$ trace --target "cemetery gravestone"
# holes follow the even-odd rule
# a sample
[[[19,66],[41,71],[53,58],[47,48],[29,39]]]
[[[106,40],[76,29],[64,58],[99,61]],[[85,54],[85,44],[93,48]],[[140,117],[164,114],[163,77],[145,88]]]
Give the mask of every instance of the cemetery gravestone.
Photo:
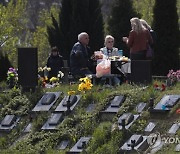
[[[92,137],[81,137],[77,143],[70,149],[69,153],[80,153],[84,150],[82,149],[85,149],[88,143],[91,138]]]
[[[177,104],[176,103],[180,100],[180,95],[167,95],[163,96],[163,97],[160,101],[154,108],[154,109],[150,111],[152,112],[163,112],[170,111],[173,106]]]
[[[39,111],[49,111],[50,109],[55,103],[59,97],[62,92],[46,92],[38,102],[36,106],[34,107],[32,111],[38,112]]]
[[[134,134],[135,135],[132,135],[128,141],[124,143],[124,144],[120,149],[120,153],[126,152],[141,151],[145,151],[148,147],[149,146],[147,142],[147,136],[138,135]]]
[[[17,123],[20,119],[20,117],[16,117],[15,115],[6,115],[2,121],[1,120],[0,129],[2,131],[9,131],[13,129],[16,125]]]
[[[180,144],[178,144],[177,146],[176,144],[175,150],[176,152],[180,152]]]
[[[145,109],[146,105],[146,103],[142,102],[141,102],[136,106],[136,110],[139,114],[140,113]]]
[[[70,102],[70,110],[72,111],[79,101],[81,97],[80,95],[74,95],[70,97],[70,100],[69,100],[69,96],[65,96],[61,102],[60,103],[55,110],[57,112],[63,112],[67,111],[67,106],[68,108],[67,103],[67,101],[71,101]]]
[[[156,124],[152,122],[148,122],[150,123],[148,124],[144,131],[147,132],[152,132],[156,125]]]
[[[62,141],[58,146],[57,149],[62,150],[66,149],[67,145],[68,147],[69,141],[67,140]]]
[[[175,125],[174,123],[170,129],[169,129],[168,133],[171,134],[175,134],[180,127],[180,123],[175,123]]]
[[[131,113],[124,113],[123,115],[119,117],[118,122],[119,126],[118,124],[119,129],[123,129],[123,127],[126,129],[130,128],[130,127],[133,123],[134,121],[138,119],[139,115],[134,115]]]
[[[121,96],[116,96],[113,98],[114,99],[110,101],[110,103],[107,108],[103,111],[100,112],[103,113],[117,113],[119,111],[120,107],[123,103],[125,100],[125,96],[119,95]]]
[[[63,118],[63,114],[61,113],[52,113],[51,116],[43,126],[41,129],[44,130],[56,130],[59,123],[62,122]]]

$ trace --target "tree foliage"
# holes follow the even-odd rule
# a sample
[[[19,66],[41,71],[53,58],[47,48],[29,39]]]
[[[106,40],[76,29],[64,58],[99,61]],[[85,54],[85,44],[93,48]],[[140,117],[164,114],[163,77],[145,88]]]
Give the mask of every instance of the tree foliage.
[[[115,0],[114,7],[113,5],[111,15],[108,21],[108,28],[109,34],[111,34],[115,39],[115,46],[116,46],[121,49],[126,50],[128,50],[127,49],[126,45],[122,42],[122,37],[124,36],[128,36],[129,32],[131,29],[130,20],[133,16],[134,17],[140,16],[134,11],[133,6],[133,4],[131,0]]]
[[[12,63],[15,63],[17,60],[15,56],[16,54],[16,48],[17,46],[20,42],[20,37],[18,36],[22,36],[23,31],[27,31],[25,30],[24,29],[26,24],[25,13],[26,0],[18,0],[14,3],[15,2],[11,1],[6,5],[8,6],[2,6],[4,5],[0,4],[0,14],[1,18],[0,27],[1,27],[0,34],[0,45],[3,51],[5,51],[9,58]]]
[[[50,10],[51,11],[45,10],[40,11],[39,18],[39,23],[40,21],[41,25],[37,26],[35,32],[33,32],[29,35],[32,36],[29,38],[32,38],[28,41],[26,42],[30,42],[31,46],[34,46],[38,48],[38,65],[41,66],[45,66],[47,61],[47,59],[49,55],[50,50],[50,46],[48,40],[48,36],[46,26],[52,25],[51,14],[53,14],[53,17],[54,15],[56,20],[58,16],[58,9],[56,7],[52,6]]]
[[[92,50],[99,50],[99,49],[103,44],[104,33],[103,28],[103,20],[101,12],[101,7],[98,0],[67,0],[62,0],[62,5],[61,12],[59,16],[60,24],[52,15],[52,20],[53,24],[52,26],[47,28],[48,32],[49,40],[51,46],[56,46],[59,48],[62,55],[65,59],[69,59],[69,55],[71,50],[74,43],[77,42],[77,35],[82,32],[84,31],[88,33],[90,37],[90,46]]]
[[[157,0],[155,1],[154,12],[154,18],[153,27],[157,35],[157,40],[155,48],[155,57],[154,64],[155,68],[154,73],[158,75],[166,75],[170,69],[179,69],[180,65],[179,66],[180,61],[179,52],[179,47],[180,33],[178,25],[178,18],[176,5],[177,1],[175,0],[164,0],[162,4],[162,0]]]
[[[155,1],[156,0],[142,0],[144,1],[140,0],[134,0],[133,2],[135,10],[140,14],[141,14],[143,19],[147,21],[149,25],[150,24],[151,26],[153,19],[153,9]]]

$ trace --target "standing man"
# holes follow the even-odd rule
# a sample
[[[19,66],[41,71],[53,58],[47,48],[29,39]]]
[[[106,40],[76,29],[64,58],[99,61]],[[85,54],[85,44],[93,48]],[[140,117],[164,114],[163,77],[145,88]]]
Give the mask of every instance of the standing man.
[[[85,76],[87,74],[92,74],[92,72],[90,70],[91,66],[92,68],[92,63],[90,62],[90,58],[92,54],[91,54],[89,46],[88,48],[89,40],[89,35],[85,32],[83,32],[78,35],[78,42],[74,44],[74,45],[70,54],[70,65],[71,73],[74,75],[81,76]]]

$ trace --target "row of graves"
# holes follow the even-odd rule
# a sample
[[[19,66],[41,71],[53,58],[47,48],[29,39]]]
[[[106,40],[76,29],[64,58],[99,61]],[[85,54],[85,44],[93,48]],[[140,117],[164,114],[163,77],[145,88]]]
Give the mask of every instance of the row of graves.
[[[64,97],[57,106],[54,111],[50,110],[63,93],[61,92],[46,92],[38,102],[32,110],[32,114],[34,112],[38,114],[40,112],[50,112],[51,114],[47,120],[42,126],[41,130],[46,130],[50,131],[59,129],[57,128],[69,114],[73,114],[72,110],[77,106],[81,99],[81,95],[77,95],[65,96]],[[158,103],[154,106],[154,100],[150,99],[149,103],[139,102],[135,109],[137,114],[129,113],[125,113],[119,116],[117,123],[119,129],[125,131],[129,129],[133,124],[141,115],[143,111],[148,110],[151,114],[160,113],[166,113],[170,111],[180,100],[180,95],[164,95]],[[134,134],[118,148],[120,153],[130,153],[136,151],[145,151],[150,148],[155,151],[159,151],[165,143],[160,140],[158,134],[154,133],[156,129],[157,123],[153,121],[149,121],[145,129],[143,134]],[[117,114],[126,99],[125,95],[117,95],[112,98],[108,103],[106,107],[100,112],[102,117],[109,116],[113,116]],[[17,126],[20,119],[21,118],[14,115],[7,115],[0,120],[0,129],[1,133],[9,132]],[[79,153],[83,151],[88,146],[88,142],[91,140],[91,136],[85,136],[87,137],[82,136],[74,146],[70,148],[69,153]],[[180,123],[176,122],[166,132],[171,135],[175,135],[177,131],[178,131],[180,127]],[[58,145],[58,149],[62,150],[66,149],[69,145],[69,139],[61,141]],[[96,108],[96,104],[89,104],[87,108],[86,107],[86,112],[92,112]],[[32,124],[30,123],[24,128],[24,133],[30,132],[32,128]],[[175,151],[180,151],[180,144],[177,144]]]

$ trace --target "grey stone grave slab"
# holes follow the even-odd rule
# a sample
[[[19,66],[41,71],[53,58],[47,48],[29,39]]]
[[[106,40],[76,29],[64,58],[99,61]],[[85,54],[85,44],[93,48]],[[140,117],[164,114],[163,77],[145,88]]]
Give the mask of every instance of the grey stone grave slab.
[[[6,115],[4,119],[2,120],[1,125],[3,126],[7,126],[7,127],[12,125],[13,121],[14,123],[15,115]]]
[[[120,149],[120,153],[123,152],[128,153],[134,151],[132,150],[139,151],[145,151],[149,146],[147,142],[147,136],[144,136],[135,134],[131,136],[128,141],[124,143],[124,144]],[[134,149],[132,149],[132,141],[134,141]]]
[[[0,127],[0,131],[9,131],[13,129],[17,124],[17,123],[20,119],[20,117],[16,117],[15,115],[6,115],[2,121],[1,122]]]
[[[149,123],[146,127],[144,131],[147,132],[152,132],[156,125],[155,123],[151,122],[149,122]]]
[[[63,118],[63,114],[61,113],[52,113],[50,117],[47,121],[42,127],[41,129],[44,130],[56,130],[59,123],[62,122]]]
[[[34,107],[32,111],[38,112],[39,111],[49,111],[51,107],[52,107],[59,97],[62,92],[46,92],[38,102],[35,107]]]
[[[61,102],[60,103],[55,110],[57,112],[63,112],[67,111],[67,103],[69,96],[65,96]],[[79,101],[81,97],[81,95],[74,95],[70,100],[71,107],[70,105],[71,112],[72,111]]]
[[[173,106],[177,104],[176,103],[180,100],[180,95],[164,95],[162,99],[160,101],[154,108],[151,112],[163,112],[170,111]]]
[[[117,96],[115,96],[110,102],[110,103],[107,108],[103,111],[100,112],[102,113],[117,113],[119,110],[121,106],[125,100],[125,96],[121,95]]]
[[[136,112],[140,113],[145,109],[146,105],[146,103],[142,102],[140,102],[136,107]]]
[[[67,145],[68,147],[69,141],[67,140],[65,140],[61,142],[60,143],[57,148],[57,149],[62,150],[66,149]]]
[[[82,152],[84,147],[82,146],[86,146],[91,138],[92,137],[81,137],[77,143],[70,149],[69,153],[81,153]]]
[[[87,108],[86,107],[86,112],[92,112],[95,108],[96,105],[94,104],[89,104]]]
[[[176,152],[180,152],[180,144],[178,144],[177,146],[176,144],[175,150]]]
[[[168,132],[170,134],[175,134],[180,127],[180,123],[176,123],[172,125]]]
[[[119,117],[118,122],[119,126],[118,124],[119,129],[120,129],[124,128],[122,126],[122,120],[125,119],[125,129],[129,129],[131,125],[132,125],[134,121],[138,119],[139,115],[134,115],[131,113],[125,113]]]
[[[23,132],[26,133],[27,133],[31,132],[32,128],[32,123],[29,123],[25,128]]]

